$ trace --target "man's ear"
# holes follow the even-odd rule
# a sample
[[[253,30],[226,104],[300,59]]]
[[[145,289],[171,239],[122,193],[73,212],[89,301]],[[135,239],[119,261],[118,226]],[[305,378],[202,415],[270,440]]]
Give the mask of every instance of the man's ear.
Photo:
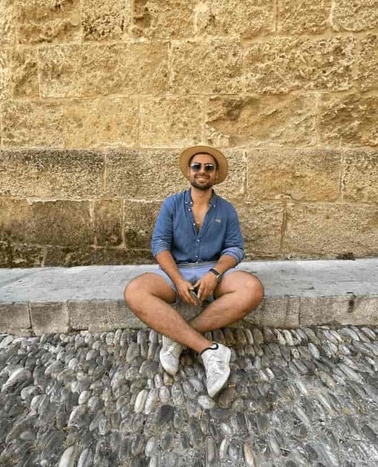
[[[188,167],[187,170],[187,176],[189,179],[190,175],[190,167]]]

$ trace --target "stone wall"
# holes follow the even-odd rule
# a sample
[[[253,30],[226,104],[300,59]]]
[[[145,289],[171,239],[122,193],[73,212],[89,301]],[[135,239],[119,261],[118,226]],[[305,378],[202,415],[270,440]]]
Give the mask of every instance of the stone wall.
[[[47,265],[112,264],[151,262],[149,247],[150,235],[162,198],[187,186],[177,167],[177,155],[183,147],[203,142],[222,148],[230,159],[231,175],[218,191],[237,205],[245,238],[247,258],[328,258],[378,255],[378,0],[313,0],[308,2],[273,0],[0,0],[0,107],[1,131],[0,178],[0,266],[20,267]]]

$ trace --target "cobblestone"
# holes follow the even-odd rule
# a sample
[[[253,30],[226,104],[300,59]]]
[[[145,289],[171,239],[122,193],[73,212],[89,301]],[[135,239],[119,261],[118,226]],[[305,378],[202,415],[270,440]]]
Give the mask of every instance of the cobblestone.
[[[372,466],[378,464],[378,328],[350,326],[334,328],[324,327],[285,329],[231,328],[215,331],[211,337],[232,347],[231,375],[226,386],[216,398],[210,398],[205,391],[205,376],[200,358],[194,351],[185,350],[180,360],[179,372],[174,378],[166,374],[159,363],[160,337],[152,330],[121,330],[105,333],[48,334],[38,337],[18,337],[0,334],[0,466],[78,467],[101,466],[202,466],[317,467]]]

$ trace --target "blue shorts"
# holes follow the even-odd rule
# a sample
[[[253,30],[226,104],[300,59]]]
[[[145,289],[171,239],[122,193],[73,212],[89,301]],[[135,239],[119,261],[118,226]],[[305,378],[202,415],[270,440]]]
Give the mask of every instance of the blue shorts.
[[[179,264],[178,267],[180,273],[184,279],[189,282],[193,285],[201,278],[212,268],[216,265],[216,261],[212,262],[190,263]],[[176,293],[176,301],[178,297],[177,290],[175,285],[168,275],[160,268],[156,271],[153,272],[161,276],[166,282]],[[224,273],[224,277],[229,274],[238,270],[237,265],[235,268],[230,268]],[[216,298],[212,295],[205,300],[211,302]]]

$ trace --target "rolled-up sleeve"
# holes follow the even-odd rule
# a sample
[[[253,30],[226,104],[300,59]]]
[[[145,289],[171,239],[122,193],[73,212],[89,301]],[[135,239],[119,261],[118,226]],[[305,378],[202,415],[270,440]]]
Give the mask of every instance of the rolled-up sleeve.
[[[158,254],[166,250],[171,251],[173,234],[173,207],[170,198],[167,198],[163,203],[158,215],[152,237],[151,246],[152,253],[154,257]]]
[[[241,262],[245,256],[244,249],[244,244],[241,231],[240,224],[237,213],[234,207],[230,205],[229,208],[229,213],[227,221],[227,225],[224,242],[223,248],[220,256],[227,255],[232,256],[237,262],[237,264]]]

